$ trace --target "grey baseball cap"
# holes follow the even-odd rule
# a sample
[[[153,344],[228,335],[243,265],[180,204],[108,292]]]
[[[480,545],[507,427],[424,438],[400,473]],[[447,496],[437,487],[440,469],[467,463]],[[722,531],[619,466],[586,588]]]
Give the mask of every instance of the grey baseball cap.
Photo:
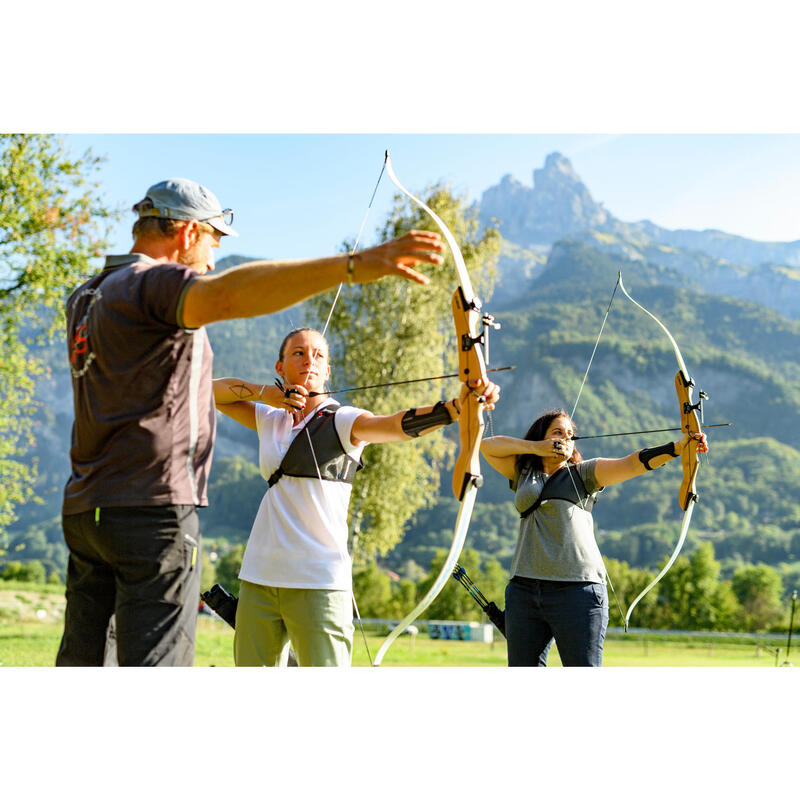
[[[178,220],[194,220],[206,222],[224,235],[239,236],[231,226],[234,212],[230,209],[223,209],[217,197],[207,188],[191,180],[183,178],[170,178],[154,185],[149,188],[144,199],[135,204],[132,209],[141,217],[157,217]]]

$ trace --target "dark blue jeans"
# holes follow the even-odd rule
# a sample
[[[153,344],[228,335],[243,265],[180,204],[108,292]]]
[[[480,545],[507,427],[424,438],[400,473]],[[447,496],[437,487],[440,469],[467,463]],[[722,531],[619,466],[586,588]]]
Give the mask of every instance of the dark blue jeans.
[[[575,582],[528,579],[516,576],[512,579],[506,590],[505,620],[509,666],[546,666],[549,650],[554,638],[563,666],[601,666],[603,645],[609,618],[608,599],[605,585],[591,582]]]

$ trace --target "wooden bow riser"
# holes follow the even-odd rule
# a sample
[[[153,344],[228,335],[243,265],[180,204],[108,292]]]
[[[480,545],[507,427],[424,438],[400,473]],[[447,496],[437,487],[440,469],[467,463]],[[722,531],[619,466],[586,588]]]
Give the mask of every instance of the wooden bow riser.
[[[692,390],[694,385],[690,378],[688,383],[680,369],[675,376],[675,385],[678,398],[681,417],[681,429],[684,434],[696,434],[701,433],[701,427],[697,412],[701,405],[702,399],[696,404],[692,404]],[[695,485],[699,463],[698,448],[699,442],[693,438],[682,452],[683,479],[679,492],[679,502],[681,507],[685,512],[690,502],[697,502],[697,497]]]
[[[452,489],[459,502],[471,484],[479,487],[483,481],[480,470],[480,443],[484,427],[483,414],[484,404],[478,395],[470,393],[463,404],[459,417],[459,435],[460,443],[459,454],[453,469]],[[453,293],[452,308],[458,343],[459,378],[464,382],[482,378],[484,387],[488,381],[485,363],[481,347],[482,337],[480,330],[482,319],[479,302],[467,303],[460,287]]]

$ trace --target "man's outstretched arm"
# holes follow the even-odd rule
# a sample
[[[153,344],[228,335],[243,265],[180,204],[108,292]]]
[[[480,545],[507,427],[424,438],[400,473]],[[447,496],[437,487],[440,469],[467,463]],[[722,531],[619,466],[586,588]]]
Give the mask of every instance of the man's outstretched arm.
[[[257,261],[241,265],[216,276],[203,276],[194,281],[187,290],[183,305],[182,323],[185,328],[197,328],[214,321],[268,314],[288,307],[345,282],[366,283],[388,276],[398,277],[426,285],[430,279],[413,268],[423,263],[442,264],[444,246],[438,234],[426,231],[411,231],[402,237],[362,251],[351,257],[346,254],[319,259],[277,262]]]

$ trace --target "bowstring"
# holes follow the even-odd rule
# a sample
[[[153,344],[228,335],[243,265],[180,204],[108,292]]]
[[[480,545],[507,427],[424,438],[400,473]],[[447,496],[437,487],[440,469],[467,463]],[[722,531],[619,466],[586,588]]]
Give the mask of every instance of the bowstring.
[[[610,311],[616,291],[619,286],[621,278],[621,273],[620,271],[616,282],[607,308],[588,364],[575,401],[570,418],[574,420],[574,415],[590,370],[594,358],[607,320],[609,315]]]
[[[586,369],[569,419],[574,422],[574,416],[591,367],[606,323],[611,309],[616,292],[621,280],[621,271],[616,282],[608,305],[601,324],[600,330],[597,337]],[[569,463],[567,463],[567,470],[579,503],[583,511],[585,511],[585,502],[581,497],[571,471]]]
[[[620,284],[621,280],[621,272],[619,272],[618,277],[613,289],[610,300],[604,315],[599,332],[597,337],[574,404],[569,418],[574,422],[574,416],[600,341],[606,323],[612,306],[616,291]],[[574,479],[569,463],[568,462],[566,468],[571,480],[573,487],[582,510],[586,511],[584,500],[581,497]],[[607,567],[606,568],[606,579],[610,587],[624,625],[624,616]]]
[[[355,255],[385,169],[384,161],[374,188],[354,243],[349,253],[351,258]],[[372,663],[371,657],[365,633],[352,586],[352,576],[351,578],[351,598],[357,621],[362,634],[370,663]],[[322,331],[322,336],[325,336],[344,283],[340,282],[333,300],[332,304]],[[321,474],[310,435],[306,430],[312,455],[321,485],[323,495],[327,506],[327,496],[324,491]]]
[[[385,162],[384,162],[362,221],[355,241],[349,253],[351,258],[355,255],[375,197],[383,175],[385,170]],[[340,282],[329,312],[328,316],[322,331],[322,335],[325,336],[329,324],[334,310],[342,289],[343,282]]]

